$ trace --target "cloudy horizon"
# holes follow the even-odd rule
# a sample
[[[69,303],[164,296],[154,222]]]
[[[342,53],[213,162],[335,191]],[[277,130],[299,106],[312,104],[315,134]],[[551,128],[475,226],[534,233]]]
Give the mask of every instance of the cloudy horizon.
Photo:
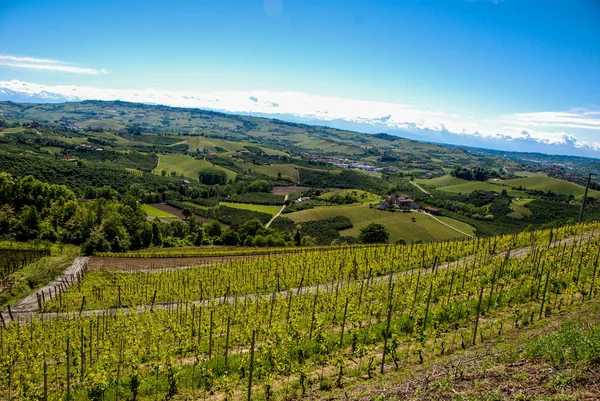
[[[68,85],[43,85],[15,80],[0,82],[0,90],[5,89],[27,96],[35,102],[93,100],[116,100],[181,107],[190,107],[253,115],[282,116],[286,119],[314,120],[323,124],[340,121],[356,125],[356,130],[363,131],[369,127],[394,134],[394,130],[430,131],[502,141],[527,140],[550,145],[563,145],[597,151],[600,158],[600,142],[588,142],[577,137],[570,129],[600,131],[600,112],[591,110],[551,111],[502,115],[481,121],[473,117],[422,109],[409,104],[400,104],[321,96],[298,92],[277,92],[260,90],[250,91],[217,91],[205,93],[148,89],[141,90],[129,89],[106,89]],[[15,96],[5,93],[2,100],[16,100]]]

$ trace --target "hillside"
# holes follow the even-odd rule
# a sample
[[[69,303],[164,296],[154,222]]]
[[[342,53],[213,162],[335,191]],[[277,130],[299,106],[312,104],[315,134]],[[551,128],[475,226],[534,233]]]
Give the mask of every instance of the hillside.
[[[251,394],[250,399],[545,399],[549,396],[594,399],[598,352],[598,252],[599,193],[591,189],[580,225],[583,186],[506,159],[382,135],[369,135],[258,118],[133,104],[85,102],[50,106],[3,104],[0,137],[0,232],[5,240],[0,248],[2,345],[0,364],[8,367],[0,380],[0,397],[83,399],[241,399]]]
[[[577,220],[584,191],[579,173],[563,176],[554,171],[540,171],[537,165],[528,166],[509,157],[409,140],[386,134],[371,135],[325,127],[290,123],[278,120],[200,110],[120,102],[85,101],[57,104],[34,104],[0,103],[0,169],[16,177],[31,175],[43,182],[66,185],[78,199],[93,200],[110,193],[98,188],[108,187],[118,192],[110,197],[122,200],[131,195],[139,202],[165,209],[168,216],[191,216],[205,223],[215,222],[228,231],[201,235],[195,226],[191,228],[193,235],[178,226],[182,219],[164,218],[165,223],[177,222],[161,234],[165,246],[214,244],[243,245],[253,245],[258,231],[241,229],[243,224],[254,218],[264,225],[285,202],[278,188],[291,187],[284,212],[267,231],[260,233],[256,244],[291,244],[312,243],[323,245],[335,242],[356,242],[362,229],[373,223],[382,224],[388,232],[390,241],[429,241],[454,238],[468,235],[483,236],[521,231],[526,228],[565,224]],[[600,215],[596,204],[599,193],[592,188],[585,219],[593,219]],[[484,177],[476,180],[451,175],[457,169],[476,172]],[[389,195],[412,200],[403,204],[381,204]],[[145,208],[146,214],[157,224],[162,223],[158,212]],[[418,212],[435,209],[442,216],[436,219]],[[330,227],[329,219],[347,218],[338,228]],[[300,238],[293,238],[306,220],[315,222],[300,232]],[[591,166],[573,157],[571,165]],[[14,225],[7,232],[17,236],[18,228]],[[141,246],[142,241],[135,241],[126,248]],[[369,198],[360,198],[359,191],[367,191]],[[260,205],[270,207],[264,214]],[[51,231],[61,232],[60,226]]]
[[[300,252],[282,248],[232,250],[225,248],[184,249],[167,254],[147,253],[127,254],[131,258],[77,258],[61,278],[2,311],[4,352],[0,353],[0,362],[11,367],[0,378],[0,395],[3,399],[22,398],[34,387],[53,398],[59,397],[86,400],[117,398],[147,400],[166,398],[176,400],[212,398],[277,400],[321,399],[344,400],[371,400],[466,399],[470,400],[557,399],[595,400],[598,393],[598,359],[600,352],[598,253],[598,222],[496,237],[406,245],[361,245],[307,248]],[[26,351],[48,357],[30,358]]]

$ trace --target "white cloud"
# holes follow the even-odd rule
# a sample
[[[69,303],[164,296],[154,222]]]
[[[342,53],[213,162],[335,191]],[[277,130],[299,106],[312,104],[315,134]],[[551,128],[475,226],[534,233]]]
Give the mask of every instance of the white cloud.
[[[588,130],[600,130],[600,111],[586,110],[563,112],[522,113],[488,119],[420,108],[409,104],[369,101],[315,95],[299,92],[243,91],[225,91],[204,93],[147,89],[141,90],[107,89],[78,86],[49,86],[13,80],[0,82],[0,89],[5,88],[34,97],[41,93],[48,98],[49,94],[57,94],[56,101],[73,100],[117,100],[216,110],[237,113],[260,115],[299,117],[303,121],[317,121],[333,125],[341,121],[346,122],[345,126],[375,130],[382,132],[394,130],[427,130],[481,138],[492,138],[505,141],[521,140],[536,141],[543,144],[555,144],[582,147],[587,145],[598,148],[599,144],[590,145],[578,139],[568,128],[575,127],[584,127]]]
[[[79,74],[97,75],[102,74],[108,74],[109,71],[102,69],[97,69],[74,66],[67,63],[55,60],[30,57],[23,57],[8,55],[0,55],[0,66],[3,66],[20,69],[27,69],[51,71]]]
[[[7,55],[0,55],[0,60],[11,62],[39,63],[58,64],[61,62],[54,60],[37,58],[27,57],[22,57]]]
[[[543,127],[551,127],[574,128],[594,130],[600,130],[600,111],[571,111],[567,112],[550,112],[522,113],[514,114],[507,118],[516,122],[530,126]]]

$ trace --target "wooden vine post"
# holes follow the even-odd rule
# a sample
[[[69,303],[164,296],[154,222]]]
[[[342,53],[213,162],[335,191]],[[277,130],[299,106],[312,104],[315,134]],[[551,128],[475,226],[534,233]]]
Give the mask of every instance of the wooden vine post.
[[[248,382],[247,397],[247,401],[251,401],[252,391],[253,372],[254,368],[254,358],[256,333],[256,329],[253,329],[252,334],[251,346],[250,353],[250,360],[249,377]]]
[[[481,311],[482,302],[484,290],[484,286],[482,285],[479,296],[479,299],[477,309],[474,331],[472,344],[475,345],[476,343],[476,338],[478,327],[479,319]]]

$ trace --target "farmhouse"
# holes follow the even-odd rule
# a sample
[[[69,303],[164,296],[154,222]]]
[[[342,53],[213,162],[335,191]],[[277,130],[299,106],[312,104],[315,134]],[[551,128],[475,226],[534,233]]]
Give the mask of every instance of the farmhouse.
[[[387,209],[395,205],[396,206],[405,208],[416,209],[420,208],[419,204],[413,199],[405,195],[401,195],[399,198],[393,195],[388,195],[384,200],[380,201],[379,205],[380,209]]]
[[[438,216],[442,214],[440,210],[436,208],[429,206],[427,207],[425,207],[424,210],[428,213],[434,215],[438,215]]]

